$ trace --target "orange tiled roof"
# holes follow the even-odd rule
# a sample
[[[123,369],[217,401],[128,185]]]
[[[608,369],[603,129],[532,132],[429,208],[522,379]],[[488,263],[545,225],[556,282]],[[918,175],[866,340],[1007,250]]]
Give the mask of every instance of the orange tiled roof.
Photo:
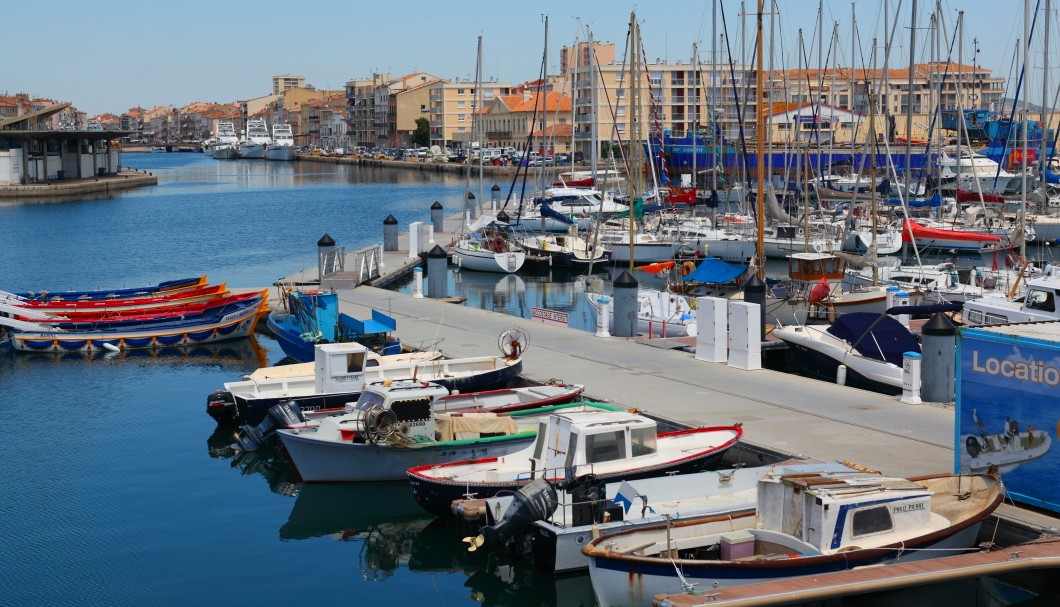
[[[573,133],[573,125],[569,124],[560,124],[548,126],[543,130],[539,130],[533,133],[533,137],[543,137],[566,138],[572,137]]]

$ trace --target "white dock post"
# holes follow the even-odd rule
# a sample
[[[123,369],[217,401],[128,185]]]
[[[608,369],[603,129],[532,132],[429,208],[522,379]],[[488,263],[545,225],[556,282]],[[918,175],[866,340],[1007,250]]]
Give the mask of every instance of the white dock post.
[[[423,298],[423,269],[417,266],[414,270],[414,279],[412,289],[412,298]]]
[[[921,404],[920,392],[921,386],[921,354],[914,352],[905,352],[903,355],[903,391],[900,401],[904,404]]]
[[[410,222],[409,237],[409,246],[408,257],[413,258],[418,257],[423,243],[420,242],[421,230],[422,222]]]
[[[909,293],[905,291],[901,291],[896,294],[896,306],[909,306],[911,301],[911,297]],[[898,319],[904,327],[908,327],[911,318],[910,314],[906,313],[904,314],[899,314]]]
[[[384,242],[377,242],[377,271],[380,276],[383,274],[384,266]]]
[[[889,309],[897,305],[896,301],[896,297],[900,290],[897,286],[892,285],[885,288],[886,298],[885,309]]]
[[[758,370],[762,368],[761,361],[761,307],[757,304],[742,302],[728,302],[728,323],[729,329],[728,344],[729,348],[728,366],[734,367],[746,370]]]
[[[610,337],[609,327],[610,305],[610,298],[606,296],[602,296],[597,299],[599,305],[597,311],[596,331],[595,335],[598,337]]]
[[[696,304],[697,334],[695,358],[702,361],[723,363],[728,361],[728,320],[727,299],[714,297],[699,297],[695,299]]]

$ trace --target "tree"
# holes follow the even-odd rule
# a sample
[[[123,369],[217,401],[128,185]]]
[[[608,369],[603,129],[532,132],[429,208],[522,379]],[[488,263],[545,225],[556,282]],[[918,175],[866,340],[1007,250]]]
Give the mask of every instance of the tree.
[[[430,140],[430,123],[428,119],[423,117],[416,119],[416,128],[412,135],[412,142],[420,147],[427,147]]]

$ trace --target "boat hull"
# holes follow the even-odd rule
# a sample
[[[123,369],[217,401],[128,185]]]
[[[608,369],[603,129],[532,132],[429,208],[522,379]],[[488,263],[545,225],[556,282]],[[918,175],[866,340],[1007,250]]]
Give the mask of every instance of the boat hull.
[[[902,393],[901,378],[901,368],[887,381],[881,380],[884,376],[881,372],[872,373],[865,370],[862,365],[847,358],[840,360],[826,353],[803,344],[785,339],[780,335],[776,336],[785,340],[797,354],[796,359],[801,369],[807,374],[826,381],[835,382],[839,365],[847,365],[846,385],[857,387],[885,394],[896,395]],[[894,365],[877,364],[880,368],[885,369]]]
[[[223,160],[229,160],[236,159],[239,157],[237,148],[230,146],[220,147],[214,149],[212,155],[214,159]]]
[[[525,251],[516,251],[495,253],[486,249],[474,249],[458,246],[454,249],[454,258],[459,266],[463,269],[485,272],[504,273],[513,273],[519,271],[525,262]]]
[[[293,146],[275,146],[275,145],[267,148],[265,152],[265,158],[269,160],[284,161],[290,161],[295,159],[295,152]]]
[[[300,434],[292,430],[281,430],[278,434],[304,482],[363,482],[400,480],[405,478],[407,469],[417,466],[508,455],[524,448],[535,439],[533,435],[514,435],[503,440],[481,440],[459,445],[453,441],[428,446],[407,448],[363,443],[341,442],[314,440],[311,433]]]
[[[255,159],[264,158],[266,149],[263,144],[255,143],[244,143],[239,149],[238,154],[239,158],[250,159]]]

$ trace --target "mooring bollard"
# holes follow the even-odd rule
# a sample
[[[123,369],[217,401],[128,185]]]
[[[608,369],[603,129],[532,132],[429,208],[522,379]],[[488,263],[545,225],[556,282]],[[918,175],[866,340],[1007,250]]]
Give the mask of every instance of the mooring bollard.
[[[904,404],[921,404],[920,392],[921,386],[921,354],[914,352],[905,352],[903,355],[903,392],[900,401]]]
[[[427,253],[428,291],[428,297],[437,299],[448,297],[448,253],[437,245]]]
[[[725,363],[728,358],[728,312],[727,307],[728,299],[713,297],[699,297],[695,299],[696,305],[697,332],[695,358],[704,361]]]
[[[491,189],[491,210],[493,214],[496,214],[500,189],[498,185],[494,184]]]
[[[423,269],[417,266],[414,270],[414,279],[412,289],[412,298],[423,298]]]
[[[331,261],[332,253],[336,248],[336,241],[326,233],[318,240],[318,282],[322,282],[325,272],[325,268]]]
[[[922,398],[928,402],[938,402],[945,403],[954,402],[955,396],[956,346],[956,327],[944,313],[935,313],[927,323],[922,327],[921,334],[923,360],[922,367]]]
[[[638,333],[638,303],[637,296],[639,283],[628,270],[624,270],[613,282],[613,290],[614,308],[613,335],[620,337],[635,337]]]
[[[384,251],[398,251],[398,221],[391,213],[383,220],[383,239]]]
[[[444,231],[444,208],[439,201],[435,201],[430,208],[431,210],[431,219],[434,231],[441,233]]]
[[[900,288],[896,286],[892,285],[885,289],[886,298],[885,309],[889,309],[897,305],[896,300],[896,295],[900,292]]]
[[[610,299],[604,295],[597,299],[598,306],[596,324],[596,331],[595,335],[598,337],[610,337],[609,327],[610,305]]]

